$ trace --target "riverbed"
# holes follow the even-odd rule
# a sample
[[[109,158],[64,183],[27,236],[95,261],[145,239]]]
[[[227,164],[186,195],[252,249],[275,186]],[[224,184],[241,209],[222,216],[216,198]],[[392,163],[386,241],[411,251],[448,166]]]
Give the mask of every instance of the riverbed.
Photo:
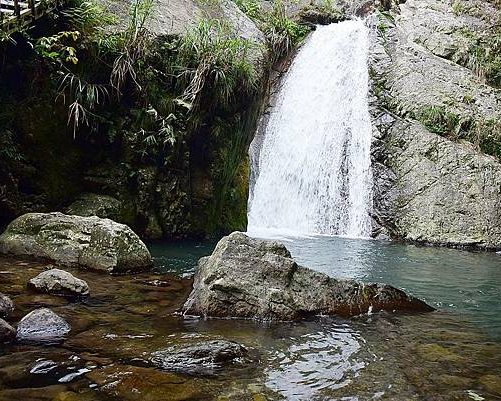
[[[336,237],[281,237],[299,263],[341,278],[387,282],[425,300],[438,310],[432,313],[410,315],[376,314],[360,316],[349,320],[321,317],[302,322],[265,324],[251,321],[212,319],[186,319],[177,313],[191,287],[190,275],[196,271],[196,262],[200,256],[209,255],[216,242],[151,243],[149,247],[155,259],[155,272],[113,277],[91,271],[67,270],[88,282],[92,293],[88,299],[74,300],[31,293],[26,288],[26,282],[45,268],[44,263],[1,257],[0,262],[0,290],[10,296],[17,305],[11,321],[16,322],[31,309],[47,305],[72,325],[72,331],[63,343],[41,345],[13,344],[0,349],[0,401],[52,400],[63,401],[126,400],[149,401],[180,400],[406,400],[501,400],[501,256],[491,253],[475,253],[450,249],[418,247],[413,245]],[[176,345],[183,346],[212,339],[234,340],[249,348],[249,359],[229,365],[206,367],[196,372],[182,366],[164,370],[154,364],[152,354]]]

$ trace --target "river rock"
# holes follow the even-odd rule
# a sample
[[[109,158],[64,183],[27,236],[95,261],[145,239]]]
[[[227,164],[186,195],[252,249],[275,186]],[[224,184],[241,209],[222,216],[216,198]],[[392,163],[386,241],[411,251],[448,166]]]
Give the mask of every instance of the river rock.
[[[8,342],[12,340],[16,337],[16,330],[8,323],[4,320],[0,318],[0,342],[4,342],[2,343]]]
[[[73,275],[63,270],[57,269],[51,269],[41,273],[37,276],[29,281],[28,287],[37,291],[58,295],[82,296],[89,295],[89,288],[86,282],[73,276]]]
[[[175,371],[192,374],[199,373],[205,374],[210,373],[215,369],[223,367],[225,365],[240,361],[248,355],[248,350],[243,346],[233,341],[221,340],[213,340],[190,345],[175,345],[165,350],[154,352],[151,359],[153,364],[165,370],[171,371]]]
[[[47,308],[40,308],[31,312],[22,318],[17,327],[17,340],[25,342],[50,342],[63,340],[66,335],[70,332],[71,326],[62,318]]]
[[[119,273],[150,268],[152,264],[152,258],[146,246],[128,226],[94,216],[90,217],[71,216],[56,212],[54,213],[29,213],[19,217],[9,224],[6,230],[0,237],[0,253],[19,255],[25,255],[52,261],[59,264],[69,266],[78,266],[115,273]]]
[[[4,294],[0,293],[0,317],[4,317],[3,318],[7,317],[13,312],[14,308],[14,304],[12,300]]]
[[[353,316],[372,311],[433,311],[431,307],[422,301],[406,294],[400,290],[386,284],[365,284],[350,280],[337,280],[326,275],[298,265],[292,258],[290,253],[284,245],[275,241],[253,239],[242,233],[236,232],[220,240],[211,256],[200,259],[191,294],[183,307],[185,314],[203,316],[251,318],[263,320],[290,320],[317,315]]]

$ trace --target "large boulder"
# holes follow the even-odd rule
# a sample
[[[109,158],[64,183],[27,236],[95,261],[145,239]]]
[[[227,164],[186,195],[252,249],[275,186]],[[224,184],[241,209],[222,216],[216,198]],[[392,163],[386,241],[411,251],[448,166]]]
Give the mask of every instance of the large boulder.
[[[84,296],[89,295],[89,289],[88,285],[85,281],[75,277],[71,274],[65,271],[58,269],[51,269],[41,273],[29,281],[28,287],[37,291],[55,295],[72,296]]]
[[[127,226],[108,219],[102,219],[94,216],[90,217],[70,216],[58,212],[54,213],[29,213],[19,217],[11,223],[0,237],[0,253],[19,255],[25,255],[52,261],[58,264],[69,266],[77,266],[116,273],[146,269],[152,267],[152,258],[146,246],[134,232]]]
[[[4,318],[7,317],[13,312],[14,308],[14,304],[12,300],[7,296],[1,293],[0,294],[0,318]]]
[[[47,308],[40,308],[31,312],[22,318],[17,327],[17,333],[16,337],[18,341],[27,342],[55,342],[62,341],[71,330],[71,326],[62,318]]]
[[[406,294],[402,291],[385,284],[364,284],[349,280],[337,280],[326,275],[298,265],[293,259],[285,246],[275,241],[253,239],[242,233],[236,232],[220,240],[211,256],[203,258],[199,261],[199,268],[194,280],[193,289],[183,308],[186,315],[250,318],[266,320],[291,320],[314,315],[337,315],[346,317],[374,311],[430,311],[434,309],[422,301]]]
[[[0,318],[0,343],[10,342],[12,340],[16,337],[16,330],[8,323],[4,320]]]

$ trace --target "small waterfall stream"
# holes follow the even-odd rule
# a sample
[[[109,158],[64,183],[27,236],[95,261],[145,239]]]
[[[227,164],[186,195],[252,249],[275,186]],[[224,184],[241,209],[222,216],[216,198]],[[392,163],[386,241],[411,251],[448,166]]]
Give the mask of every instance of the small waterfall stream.
[[[370,151],[372,130],[368,108],[368,30],[362,21],[355,20],[324,26],[319,26],[300,49],[283,81],[267,123],[260,145],[251,148],[260,148],[251,156],[255,162],[249,202],[248,231],[252,234],[270,230],[282,233],[341,235],[355,237],[369,237],[371,227],[369,215],[372,203],[372,175],[370,163]]]

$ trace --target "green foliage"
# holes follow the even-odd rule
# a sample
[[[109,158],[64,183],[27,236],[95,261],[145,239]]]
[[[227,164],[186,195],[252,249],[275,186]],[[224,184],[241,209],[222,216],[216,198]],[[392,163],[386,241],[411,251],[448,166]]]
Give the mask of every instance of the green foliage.
[[[485,120],[479,119],[474,119],[470,116],[462,116],[456,113],[446,110],[444,106],[432,106],[423,110],[419,116],[419,120],[432,132],[456,141],[463,140],[473,143],[479,150],[487,154],[495,156],[501,159],[501,119],[489,119]]]
[[[43,37],[38,40],[36,44],[35,49],[41,57],[48,59],[52,62],[54,62],[59,66],[64,65],[64,63],[78,64],[78,59],[74,43],[78,41],[80,37],[80,31],[63,31],[48,37]],[[71,47],[68,42],[72,43]]]
[[[0,160],[7,161],[18,161],[23,159],[23,157],[19,150],[17,145],[14,139],[13,133],[9,130],[0,131]]]
[[[499,23],[492,31],[484,33],[480,35],[475,33],[468,29],[462,29],[461,32],[464,37],[470,40],[470,44],[463,52],[458,52],[455,56],[454,61],[474,71],[478,76],[489,84],[495,87],[501,87],[501,26]]]
[[[287,12],[286,7],[281,0],[277,0],[274,4],[272,11],[266,15],[261,28],[266,36],[268,44],[275,62],[286,55],[303,40],[310,30],[308,26],[300,24],[287,16]]]
[[[258,0],[234,0],[237,6],[248,16],[252,19],[254,20],[258,20],[262,17],[263,13],[262,9]]]
[[[265,13],[257,0],[234,0],[238,7],[259,25],[266,37],[268,47],[272,55],[272,60],[274,63],[286,55],[301,42],[310,30],[309,26],[302,24],[287,16],[287,9],[282,0],[275,0],[272,9]],[[325,0],[323,7],[325,12],[339,12],[332,6],[332,0]]]
[[[96,117],[95,111],[99,105],[103,105],[109,97],[109,93],[107,85],[88,82],[69,71],[61,78],[58,97],[62,97],[64,102],[67,103],[66,98],[67,96],[71,102],[68,109],[68,125],[73,124],[73,135],[75,136],[78,129],[81,124],[90,125],[89,118]]]
[[[72,7],[67,8],[62,11],[62,15],[74,29],[78,31],[86,38],[97,38],[105,35],[105,30],[107,26],[115,24],[117,22],[115,17],[108,13],[106,9],[101,5],[93,1],[80,1]]]
[[[215,101],[217,105],[226,106],[235,100],[235,97],[253,93],[258,88],[257,74],[250,59],[250,52],[256,45],[249,41],[234,36],[228,25],[219,20],[201,20],[198,26],[188,32],[180,41],[175,62],[175,68],[179,82],[184,88],[181,100],[187,103],[192,111],[196,110],[200,107],[202,99],[210,99]]]
[[[446,111],[444,107],[438,106],[432,106],[427,108],[426,108],[421,112],[420,119],[423,124],[431,131],[440,135],[457,139],[462,129],[463,122],[458,114],[452,112]]]
[[[110,83],[120,97],[121,88],[122,89],[127,79],[131,79],[140,91],[142,86],[138,82],[136,70],[136,64],[140,57],[144,55],[150,39],[146,29],[145,24],[151,13],[152,4],[152,0],[135,0],[129,14],[129,23],[119,42],[118,55],[114,61],[110,78]]]
[[[466,6],[459,0],[457,0],[453,2],[452,7],[454,13],[458,16],[464,13],[466,9]]]

